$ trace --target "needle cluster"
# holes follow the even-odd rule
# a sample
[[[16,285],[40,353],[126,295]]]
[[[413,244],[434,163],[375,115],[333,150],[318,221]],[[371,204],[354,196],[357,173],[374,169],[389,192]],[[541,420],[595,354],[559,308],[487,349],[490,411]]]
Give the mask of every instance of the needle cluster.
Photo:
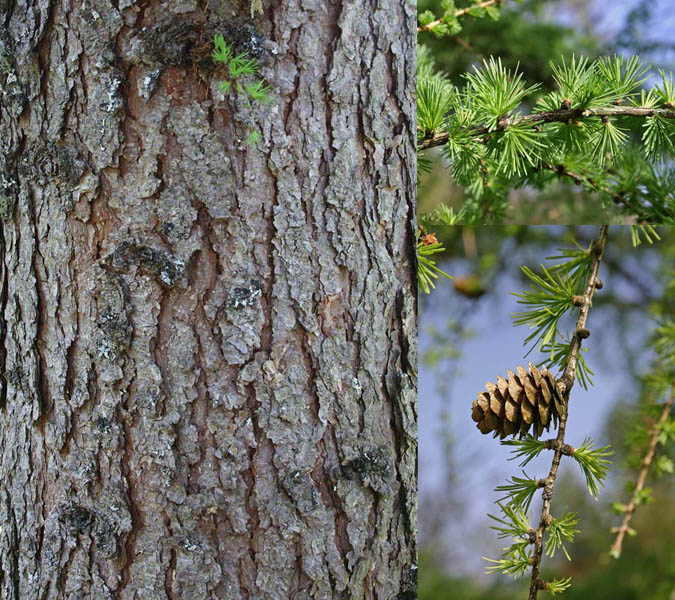
[[[442,275],[452,280],[452,277],[440,269],[437,265],[435,261],[431,256],[443,252],[444,248],[442,244],[438,242],[433,234],[429,234],[422,236],[418,236],[417,254],[418,266],[418,283],[425,293],[429,294],[435,287],[434,280]]]
[[[565,180],[583,187],[597,195],[605,205],[618,204],[626,214],[637,216],[640,221],[656,223],[675,223],[675,171],[670,160],[675,153],[675,86],[671,75],[659,70],[657,83],[647,90],[643,88],[650,75],[649,67],[641,64],[639,58],[607,57],[592,61],[583,56],[551,64],[555,88],[545,94],[540,84],[527,85],[521,73],[504,68],[500,59],[490,58],[464,76],[465,84],[461,89],[436,69],[430,52],[422,46],[418,54],[417,104],[418,108],[418,151],[422,156],[421,167],[429,166],[424,153],[434,147],[441,147],[455,181],[466,190],[466,222],[499,222],[508,211],[508,193],[512,188],[526,185],[541,189],[559,180]]]
[[[271,100],[270,93],[270,88],[259,76],[259,63],[253,58],[249,57],[247,52],[234,54],[231,44],[227,44],[222,34],[214,34],[214,49],[212,53],[212,61],[222,67],[222,71],[225,77],[218,85],[218,90],[224,94],[228,94],[234,88],[239,94],[243,94],[252,101],[263,103],[267,103]]]

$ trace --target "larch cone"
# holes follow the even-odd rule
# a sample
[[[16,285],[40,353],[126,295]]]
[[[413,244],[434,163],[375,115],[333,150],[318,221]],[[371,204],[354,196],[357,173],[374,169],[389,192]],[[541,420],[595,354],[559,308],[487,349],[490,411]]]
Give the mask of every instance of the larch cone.
[[[545,429],[549,429],[552,419],[555,428],[562,412],[562,399],[558,391],[554,375],[545,367],[539,369],[529,361],[529,372],[523,367],[518,365],[516,374],[507,369],[507,380],[498,375],[496,384],[491,382],[486,383],[486,391],[479,393],[472,406],[472,417],[480,431],[484,434],[494,431],[494,437],[499,436],[502,440],[505,436],[518,434],[521,438],[531,430],[534,437],[539,437]]]

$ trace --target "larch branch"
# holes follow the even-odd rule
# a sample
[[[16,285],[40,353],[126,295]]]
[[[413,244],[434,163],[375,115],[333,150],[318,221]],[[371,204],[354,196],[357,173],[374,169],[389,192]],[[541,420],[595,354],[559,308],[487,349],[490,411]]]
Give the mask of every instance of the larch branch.
[[[466,14],[472,9],[477,7],[480,8],[485,8],[492,5],[500,5],[503,0],[485,0],[474,5],[470,7],[463,8],[456,11],[454,16],[458,17],[462,16]],[[424,26],[418,26],[417,32],[429,31],[435,27],[439,26],[443,23],[443,19],[438,19]]]
[[[500,118],[497,128],[491,129],[486,126],[479,126],[472,128],[472,132],[477,136],[503,131],[510,126],[519,125],[535,125],[553,122],[570,122],[595,117],[614,117],[629,116],[645,118],[655,116],[671,119],[675,119],[675,109],[620,106],[609,106],[593,109],[562,109],[526,115]],[[421,151],[445,144],[450,136],[448,131],[431,132],[418,143],[417,151]]]
[[[635,488],[630,501],[626,508],[623,520],[620,526],[616,530],[617,536],[611,548],[612,555],[618,558],[621,552],[623,540],[629,529],[629,523],[637,505],[637,499],[644,486],[645,481],[651,464],[655,454],[660,428],[666,421],[669,415],[673,405],[675,396],[675,382],[671,387],[668,401],[664,405],[660,417],[657,423],[651,431],[649,447],[646,454],[641,463],[641,469],[638,476]]]
[[[581,337],[578,333],[586,330],[586,321],[598,280],[598,270],[603,255],[608,233],[608,225],[601,227],[599,234],[591,247],[592,259],[591,272],[586,284],[585,292],[581,299],[575,333],[571,340],[567,364],[562,376],[557,382],[559,391],[562,395],[563,413],[560,417],[559,429],[554,443],[555,447],[554,455],[543,496],[543,501],[539,526],[536,532],[535,547],[532,559],[532,573],[528,600],[536,600],[540,585],[539,577],[541,560],[544,545],[543,540],[544,533],[551,520],[550,508],[554,485],[565,446],[564,438],[568,414],[570,392],[575,380],[579,353],[581,348]]]
[[[598,192],[606,193],[612,198],[615,203],[624,205],[629,211],[635,211],[635,208],[630,205],[624,195],[598,183],[591,177],[570,170],[563,165],[553,165],[545,163],[541,163],[541,168],[553,171],[560,176],[565,176],[570,178],[578,185],[585,184]]]

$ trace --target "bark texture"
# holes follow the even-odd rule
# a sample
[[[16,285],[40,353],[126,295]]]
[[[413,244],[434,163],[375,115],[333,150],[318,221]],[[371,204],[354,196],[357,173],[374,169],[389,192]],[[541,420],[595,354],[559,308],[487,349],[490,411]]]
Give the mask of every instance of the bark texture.
[[[266,0],[252,22],[249,1],[0,0],[0,335],[0,528],[0,596],[3,600],[118,599],[404,599],[416,597],[416,333],[414,256],[415,238],[415,6],[405,0]],[[274,95],[270,106],[248,105],[242,97],[219,94],[208,46],[215,30],[257,58]],[[262,135],[257,145],[244,142],[252,131]]]

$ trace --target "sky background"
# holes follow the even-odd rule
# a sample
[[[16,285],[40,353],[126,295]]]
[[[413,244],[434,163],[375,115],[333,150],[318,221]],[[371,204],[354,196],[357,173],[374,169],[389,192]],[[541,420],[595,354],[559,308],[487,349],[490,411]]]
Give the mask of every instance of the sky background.
[[[562,2],[551,1],[548,8],[548,15],[551,19],[575,29],[590,27],[594,35],[609,42],[614,40],[626,21],[628,15],[632,9],[640,5],[640,0],[621,0],[617,2],[604,2],[585,0],[568,0]],[[639,27],[642,35],[642,41],[664,42],[670,40],[673,44],[673,32],[675,28],[675,15],[672,0],[650,0],[651,14],[649,21]],[[675,45],[669,49],[662,48],[657,58],[662,65],[672,64],[675,57]],[[578,23],[578,7],[582,7],[587,12],[588,23]],[[632,49],[627,49],[627,54],[633,54]]]

